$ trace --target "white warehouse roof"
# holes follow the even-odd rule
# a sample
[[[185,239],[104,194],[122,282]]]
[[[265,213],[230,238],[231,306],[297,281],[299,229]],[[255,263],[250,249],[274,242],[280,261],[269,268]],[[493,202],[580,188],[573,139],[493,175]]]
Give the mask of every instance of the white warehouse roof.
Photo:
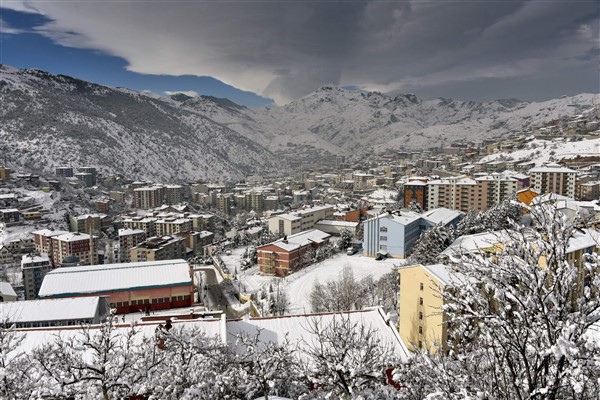
[[[190,269],[187,261],[180,259],[174,260],[139,262],[58,268],[46,274],[39,292],[39,297],[62,297],[71,295],[108,292],[137,289],[144,289],[191,284]]]
[[[55,321],[78,320],[93,319],[96,315],[99,304],[100,297],[79,297],[81,298],[47,299],[13,302],[0,303],[0,318],[4,321],[11,323],[35,322],[40,321]]]

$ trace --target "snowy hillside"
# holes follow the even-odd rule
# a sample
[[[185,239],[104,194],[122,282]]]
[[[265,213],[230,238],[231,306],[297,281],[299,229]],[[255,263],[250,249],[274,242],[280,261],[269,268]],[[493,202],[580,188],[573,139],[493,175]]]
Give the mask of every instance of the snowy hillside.
[[[260,145],[198,113],[189,112],[170,102],[121,88],[114,89],[60,75],[52,75],[38,70],[21,70],[0,66],[0,93],[2,125],[0,129],[0,151],[7,158],[2,161],[15,167],[25,167],[33,171],[53,172],[54,167],[64,165],[76,166],[89,165],[99,167],[104,174],[122,174],[137,179],[147,179],[155,181],[181,181],[201,179],[230,180],[242,178],[245,174],[258,173],[267,174],[275,171],[274,156]]]
[[[34,170],[51,170],[58,165],[98,165],[104,173],[122,173],[137,179],[180,181],[195,179],[232,180],[250,173],[286,172],[289,163],[334,163],[332,155],[361,156],[391,149],[419,149],[451,144],[456,141],[478,141],[527,130],[563,116],[573,116],[592,106],[595,94],[584,94],[536,103],[507,99],[483,103],[445,99],[423,100],[412,94],[390,96],[376,92],[357,92],[326,86],[305,97],[281,107],[250,109],[227,100],[208,96],[191,97],[182,93],[163,97],[122,88],[113,89],[64,76],[33,70],[19,70],[4,66],[0,71],[0,99],[3,105],[1,113],[3,124],[0,131],[0,151],[9,155],[8,162],[29,167]]]
[[[526,144],[524,149],[521,149],[510,152],[500,152],[492,154],[483,158],[481,162],[487,162],[501,160],[534,162],[536,166],[541,166],[549,162],[557,162],[565,158],[570,158],[576,156],[593,155],[600,156],[600,138],[596,139],[576,141],[571,141],[562,138],[551,141],[536,139]]]

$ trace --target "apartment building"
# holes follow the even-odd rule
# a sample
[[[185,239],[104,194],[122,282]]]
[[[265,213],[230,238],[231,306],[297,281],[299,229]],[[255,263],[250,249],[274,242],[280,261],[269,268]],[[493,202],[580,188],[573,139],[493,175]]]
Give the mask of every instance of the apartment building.
[[[8,223],[19,222],[20,220],[20,213],[18,209],[11,208],[9,209],[0,209],[0,222],[4,223]]]
[[[34,238],[34,242],[35,250],[39,253],[43,253],[50,254],[52,245],[51,238],[57,236],[67,234],[70,232],[60,230],[48,229],[45,229],[32,232]]]
[[[249,211],[254,211],[261,214],[265,209],[265,197],[263,193],[258,191],[253,190],[245,194],[246,209]]]
[[[364,188],[368,187],[368,181],[373,179],[375,175],[363,173],[352,173],[352,178],[354,182],[354,189],[357,190],[364,189]]]
[[[215,217],[210,214],[191,214],[187,216],[192,222],[192,230],[196,231],[200,231],[204,230],[213,231],[214,229],[214,223]]]
[[[440,289],[450,283],[453,275],[451,267],[442,264],[426,265],[416,265],[399,268],[398,331],[402,339],[409,349],[413,351],[420,349],[436,350],[436,345],[442,345],[445,350],[447,339],[447,326],[444,322],[444,316],[441,311],[444,301],[440,295]]]
[[[531,178],[531,187],[535,189],[542,194],[553,193],[563,195],[571,198],[575,198],[576,186],[576,171],[568,168],[562,167],[556,164],[549,164],[543,167],[534,168],[529,171]]]
[[[21,258],[21,269],[23,281],[25,300],[31,300],[36,299],[46,273],[53,269],[52,268],[50,258],[46,255],[40,255],[36,256],[26,255]]]
[[[165,200],[166,204],[171,205],[177,204],[181,203],[182,199],[183,191],[183,187],[179,185],[166,185],[164,188],[164,192]]]
[[[216,195],[216,208],[222,213],[226,215],[229,215],[231,210],[232,203],[231,196],[230,194],[222,194],[220,193]]]
[[[72,177],[74,176],[74,172],[72,167],[58,167],[56,168],[55,169],[55,174],[57,177],[68,178]]]
[[[145,187],[141,187],[133,190],[133,203],[131,207],[141,209],[150,209],[159,207],[163,204],[165,189],[161,186],[147,186]]]
[[[450,177],[428,182],[427,205],[427,209],[432,209],[442,207],[458,210],[466,212],[472,209],[479,211],[487,210],[507,198],[517,193],[518,181],[500,174],[492,174],[473,179],[466,176]]]
[[[308,230],[313,229],[316,222],[323,219],[333,220],[334,208],[332,205],[326,205],[322,206],[316,206],[283,214],[272,216],[268,221],[270,231],[275,234],[286,235],[288,236]]]
[[[132,217],[134,218],[126,218],[121,221],[121,227],[125,229],[130,229],[141,230],[145,232],[147,237],[155,236],[155,224],[158,219],[152,218]]]
[[[101,229],[111,226],[112,221],[110,217],[105,214],[85,214],[87,215],[75,216],[70,218],[69,222],[70,226],[70,230],[73,232],[88,233],[91,231],[94,233],[100,233]]]
[[[164,236],[162,237],[152,237],[130,249],[130,259],[132,262],[151,261],[169,260],[185,258],[186,252],[185,239],[180,237]]]
[[[11,177],[11,171],[9,168],[2,166],[0,166],[0,181],[9,181]]]
[[[119,248],[120,262],[130,262],[130,249],[145,241],[147,237],[146,232],[140,229],[133,229],[123,228],[118,230],[119,242]]]
[[[58,267],[67,257],[77,257],[80,263],[85,265],[96,264],[98,260],[97,242],[97,238],[83,233],[67,233],[65,234],[51,237],[50,251],[48,253],[54,267]]]
[[[410,178],[409,181],[403,184],[404,194],[404,206],[407,207],[414,202],[420,206],[422,210],[428,210],[428,186],[427,184],[428,178]]]
[[[167,218],[160,220],[155,221],[155,236],[163,236],[172,235],[176,233],[192,231],[193,227],[192,220],[187,218]]]

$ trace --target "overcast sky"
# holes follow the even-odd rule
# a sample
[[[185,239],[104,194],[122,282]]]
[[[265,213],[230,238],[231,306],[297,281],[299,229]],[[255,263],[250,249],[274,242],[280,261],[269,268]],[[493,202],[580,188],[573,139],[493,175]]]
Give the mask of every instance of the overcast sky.
[[[326,84],[382,91],[390,94],[411,92],[425,98],[440,97],[481,100],[511,97],[527,100],[543,100],[566,94],[599,92],[600,24],[600,1],[511,1],[289,1],[12,1],[2,0],[2,62],[20,67],[33,67],[77,76],[93,81],[161,92],[187,90],[227,97],[251,105],[268,103],[270,98],[279,105],[301,97]]]

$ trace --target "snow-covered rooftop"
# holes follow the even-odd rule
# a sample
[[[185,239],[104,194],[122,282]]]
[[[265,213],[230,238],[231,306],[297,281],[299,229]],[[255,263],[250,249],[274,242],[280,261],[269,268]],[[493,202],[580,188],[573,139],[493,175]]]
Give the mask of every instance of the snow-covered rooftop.
[[[90,293],[103,293],[124,290],[161,287],[177,285],[186,285],[191,284],[189,264],[183,259],[174,260],[139,262],[58,268],[46,274],[39,292],[39,297],[65,297],[71,295]]]
[[[0,303],[0,319],[3,321],[8,321],[12,323],[43,321],[55,321],[93,319],[96,314],[99,305],[100,297],[93,296],[91,297],[86,297],[59,299],[44,299],[14,302]]]
[[[17,295],[9,282],[0,282],[0,295],[7,296],[12,296],[16,298],[18,296]],[[0,304],[4,304],[2,303],[0,302]]]
[[[276,241],[269,244],[270,245],[274,245],[282,249],[287,251],[291,251],[307,245],[311,243],[322,243],[326,239],[330,237],[330,235],[317,229],[306,231],[296,234],[288,236],[286,240],[280,239]]]
[[[455,219],[464,214],[460,211],[448,209],[441,207],[423,213],[422,216],[429,221],[436,225],[441,223],[445,225],[451,222]]]

